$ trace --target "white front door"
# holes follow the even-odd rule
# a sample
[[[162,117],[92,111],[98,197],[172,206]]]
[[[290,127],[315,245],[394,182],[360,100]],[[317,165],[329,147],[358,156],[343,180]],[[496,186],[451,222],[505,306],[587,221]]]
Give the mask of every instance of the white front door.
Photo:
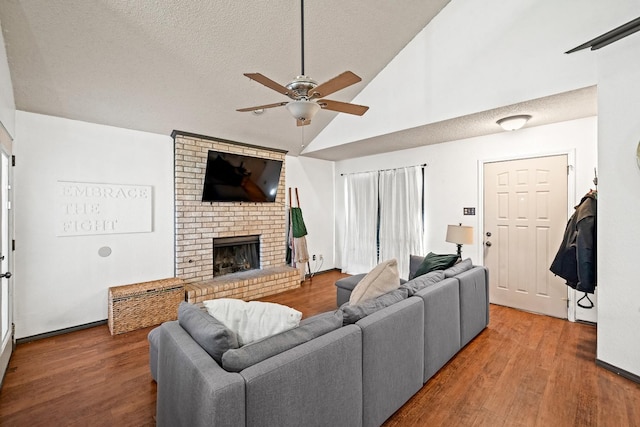
[[[549,268],[562,240],[567,217],[567,155],[552,156],[488,163],[484,163],[484,259],[490,273],[490,302],[497,304],[567,319],[567,288],[564,281],[550,272]]]
[[[13,291],[11,287],[12,283],[10,270],[11,262],[11,229],[12,225],[10,213],[11,139],[5,129],[0,125],[0,339],[0,382],[4,377],[14,345],[12,306]]]

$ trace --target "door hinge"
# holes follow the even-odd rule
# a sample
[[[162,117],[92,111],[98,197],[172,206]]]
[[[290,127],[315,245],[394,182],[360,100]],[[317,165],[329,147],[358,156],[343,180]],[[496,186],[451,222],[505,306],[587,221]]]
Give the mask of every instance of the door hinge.
[[[14,168],[16,164],[15,159],[16,161],[15,155],[12,155],[11,158],[12,158],[11,163],[12,161],[12,166],[14,166]]]
[[[16,242],[14,238],[12,241],[12,251],[15,251],[16,244],[14,243]]]

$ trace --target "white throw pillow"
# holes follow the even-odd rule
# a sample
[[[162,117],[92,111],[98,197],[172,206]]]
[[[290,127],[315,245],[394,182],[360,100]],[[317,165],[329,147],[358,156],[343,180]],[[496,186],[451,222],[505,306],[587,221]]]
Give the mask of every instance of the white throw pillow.
[[[396,259],[390,259],[379,264],[365,276],[362,279],[354,288],[350,296],[349,304],[354,305],[367,300],[372,299],[396,289],[400,286],[400,282],[398,268]]]
[[[293,328],[298,326],[302,316],[301,312],[286,306],[274,303],[254,301],[246,302],[240,299],[221,298],[202,302],[209,314],[221,322],[228,328],[235,332],[240,346]]]

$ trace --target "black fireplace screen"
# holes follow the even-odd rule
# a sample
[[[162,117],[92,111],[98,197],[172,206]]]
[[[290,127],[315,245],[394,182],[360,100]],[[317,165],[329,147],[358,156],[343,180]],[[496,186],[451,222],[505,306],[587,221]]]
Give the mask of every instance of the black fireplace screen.
[[[260,259],[259,236],[247,236],[224,238],[217,238],[213,239],[213,276],[218,276],[243,271],[260,268]]]

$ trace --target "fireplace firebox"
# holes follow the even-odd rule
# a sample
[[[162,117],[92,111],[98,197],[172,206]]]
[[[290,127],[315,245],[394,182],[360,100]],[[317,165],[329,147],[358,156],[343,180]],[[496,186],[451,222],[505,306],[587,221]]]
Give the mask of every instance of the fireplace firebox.
[[[260,268],[260,235],[247,236],[216,238],[213,239],[213,277],[237,272]]]

